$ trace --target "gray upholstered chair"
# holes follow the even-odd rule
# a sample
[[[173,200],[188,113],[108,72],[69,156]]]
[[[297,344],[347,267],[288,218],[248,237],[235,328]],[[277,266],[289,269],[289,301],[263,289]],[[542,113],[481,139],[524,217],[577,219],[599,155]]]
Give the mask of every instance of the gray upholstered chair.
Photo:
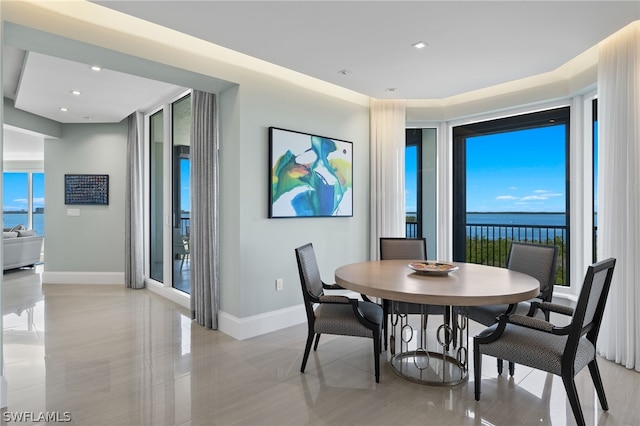
[[[380,239],[380,260],[402,259],[411,260],[427,260],[426,238],[408,238],[384,237]],[[449,324],[449,311],[447,307],[435,305],[426,305],[423,310],[422,305],[403,302],[395,302],[400,313],[413,314],[419,314],[424,313],[428,314],[443,315],[447,324]],[[389,315],[393,314],[392,309],[392,301],[383,299],[382,304],[384,312],[384,341],[385,349],[387,349]]]
[[[375,376],[376,382],[379,382],[380,368],[379,361],[381,349],[381,332],[383,316],[382,307],[377,304],[340,295],[325,295],[324,289],[343,289],[335,284],[330,285],[323,282],[321,278],[312,244],[309,243],[295,249],[302,290],[308,323],[308,335],[300,372],[304,372],[312,344],[315,336],[314,352],[317,348],[321,334],[330,334],[348,336],[368,337],[373,339]]]
[[[512,242],[507,259],[507,268],[519,272],[532,276],[540,282],[540,292],[536,299],[551,303],[555,281],[557,250],[557,246],[516,242]],[[496,305],[465,307],[468,318],[486,326],[494,325],[501,314],[508,313],[516,313],[526,315],[529,310],[531,301],[517,303],[517,305]],[[537,311],[535,315],[540,316],[544,315],[544,319],[549,320],[548,313]],[[502,373],[503,365],[502,360],[498,359],[498,374]],[[514,364],[509,363],[509,374],[514,375]],[[454,335],[456,335],[456,325],[454,321]]]
[[[474,337],[474,361],[475,399],[479,402],[481,390],[481,358],[483,354],[503,359],[561,376],[577,423],[584,426],[585,422],[573,377],[587,365],[603,410],[608,410],[608,405],[596,360],[596,343],[616,261],[611,258],[588,267],[582,288],[575,309],[547,302],[532,302],[528,317],[516,314],[508,315],[501,315],[498,322]],[[548,321],[531,316],[536,309],[572,316],[570,324],[559,328]]]

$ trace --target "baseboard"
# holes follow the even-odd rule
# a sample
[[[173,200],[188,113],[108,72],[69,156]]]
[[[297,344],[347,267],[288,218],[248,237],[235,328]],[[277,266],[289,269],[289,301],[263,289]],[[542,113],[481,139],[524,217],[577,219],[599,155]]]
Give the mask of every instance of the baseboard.
[[[124,272],[62,272],[42,271],[42,284],[105,284],[124,285]]]
[[[8,386],[6,378],[5,378],[4,375],[0,376],[0,409],[4,409],[8,407]],[[3,366],[3,370],[4,372],[4,368]]]
[[[238,340],[243,340],[306,322],[306,314],[303,304],[266,313],[243,318],[239,318],[223,311],[219,311],[218,316],[218,329],[224,333]]]

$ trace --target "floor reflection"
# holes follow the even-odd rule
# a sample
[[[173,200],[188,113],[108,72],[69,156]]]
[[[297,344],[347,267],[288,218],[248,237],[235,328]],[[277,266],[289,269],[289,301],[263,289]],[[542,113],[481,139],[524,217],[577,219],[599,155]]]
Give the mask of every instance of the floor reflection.
[[[560,378],[517,365],[514,378],[496,375],[495,359],[484,357],[482,401],[474,402],[473,380],[453,388],[419,385],[399,378],[383,360],[380,383],[375,383],[370,339],[323,336],[317,351],[311,353],[305,374],[299,372],[306,334],[306,323],[243,341],[237,341],[221,332],[208,330],[193,323],[188,311],[146,290],[130,290],[121,286],[41,284],[38,270],[24,270],[3,275],[3,302],[5,375],[8,383],[8,412],[47,412],[70,413],[71,425],[299,425],[303,424],[404,425],[442,424],[449,425],[496,424],[575,424]],[[587,424],[640,424],[636,404],[628,396],[640,387],[640,375],[601,359],[599,363],[611,409],[606,414],[600,410],[588,373],[581,372],[576,379]]]

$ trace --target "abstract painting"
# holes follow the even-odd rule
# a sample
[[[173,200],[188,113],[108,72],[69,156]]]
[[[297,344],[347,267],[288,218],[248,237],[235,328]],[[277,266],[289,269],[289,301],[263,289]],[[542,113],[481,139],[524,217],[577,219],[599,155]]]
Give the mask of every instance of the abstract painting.
[[[352,179],[353,147],[351,142],[273,127],[269,127],[270,165],[270,189],[269,218],[314,217],[346,217],[353,216],[353,194]]]
[[[109,176],[102,174],[65,174],[65,205],[109,205]]]

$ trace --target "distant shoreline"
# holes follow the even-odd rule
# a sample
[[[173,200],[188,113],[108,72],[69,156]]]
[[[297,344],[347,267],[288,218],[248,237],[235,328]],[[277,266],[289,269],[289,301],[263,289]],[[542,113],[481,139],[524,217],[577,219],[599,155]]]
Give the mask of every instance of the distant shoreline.
[[[521,214],[566,214],[566,212],[549,212],[541,211],[537,212],[515,211],[498,211],[494,212],[467,212],[467,214]]]

